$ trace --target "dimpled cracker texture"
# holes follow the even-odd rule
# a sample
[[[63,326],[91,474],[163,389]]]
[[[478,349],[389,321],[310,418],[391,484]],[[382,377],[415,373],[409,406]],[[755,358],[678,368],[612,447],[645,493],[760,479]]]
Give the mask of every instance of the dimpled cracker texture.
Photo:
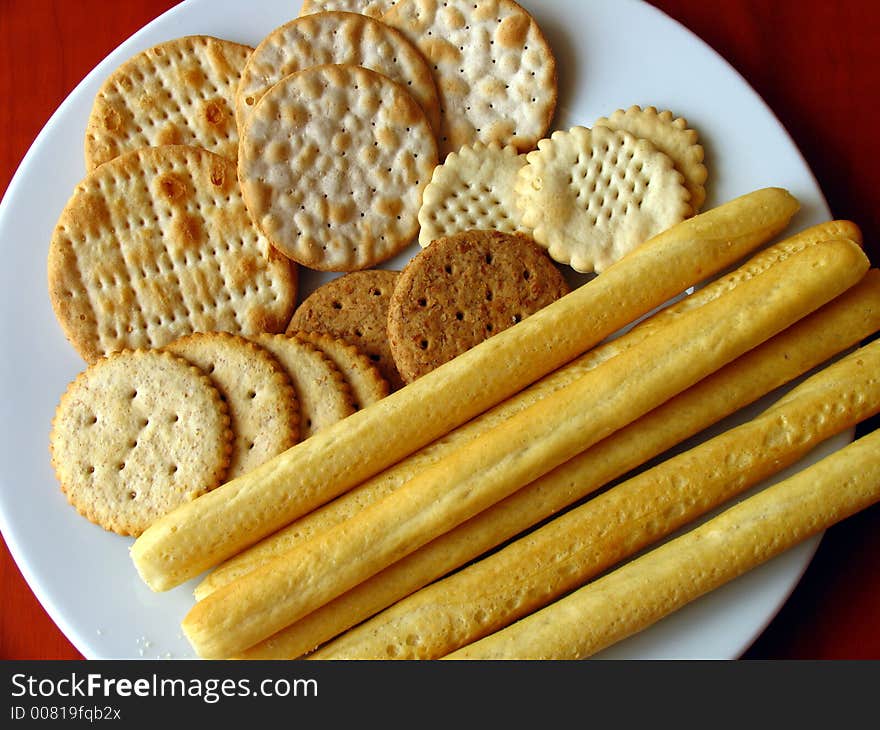
[[[399,29],[414,42],[433,66],[441,103],[441,125],[440,144],[442,156],[472,142],[511,144],[521,151],[530,149],[547,133],[555,110],[557,98],[556,62],[551,49],[534,19],[513,0],[485,0],[479,3],[462,0],[401,0],[381,20]]]
[[[602,117],[595,122],[594,126],[604,126],[614,129],[623,129],[636,137],[649,140],[661,151],[671,158],[676,168],[683,176],[691,196],[689,201],[693,213],[697,213],[705,202],[706,192],[704,185],[709,174],[704,164],[704,149],[698,142],[698,132],[688,127],[687,121],[681,117],[675,117],[671,111],[667,110],[660,112],[653,106],[642,108],[634,104],[626,110],[619,109],[607,117]]]
[[[515,189],[524,224],[532,229],[535,240],[546,248],[553,259],[582,273],[601,272],[648,239],[682,221],[690,214],[689,197],[682,175],[676,171],[670,158],[656,149],[649,141],[637,138],[628,133],[599,126],[591,130],[583,127],[554,132],[550,138],[539,141],[538,149],[527,154],[527,164],[519,171]]]
[[[68,387],[56,409],[50,439],[51,460],[63,492],[74,507],[89,520],[119,534],[137,536],[158,517],[220,484],[228,467],[232,436],[227,406],[207,376],[183,359],[159,350],[118,352],[87,367]]]
[[[379,19],[395,5],[398,0],[303,0],[300,16],[325,11],[343,11],[357,13]]]
[[[272,31],[260,42],[246,64],[237,90],[235,103],[238,122],[241,126],[255,105],[271,86],[289,74],[314,66],[330,64],[348,64],[368,68],[382,74],[406,87],[425,112],[434,130],[439,127],[439,100],[431,68],[417,49],[396,29],[363,15],[343,12],[322,12],[295,19]]]
[[[242,132],[238,169],[244,198],[253,220],[277,249],[295,261],[310,268],[327,271],[352,271],[372,266],[396,254],[416,237],[422,192],[437,161],[436,143],[429,122],[416,101],[399,85],[376,72],[360,67],[334,64],[309,68],[286,77],[271,88],[255,107]]]
[[[201,147],[235,161],[237,153],[238,137],[234,109],[235,93],[251,47],[207,36],[189,36],[159,44],[136,55],[123,64],[107,78],[97,93],[86,130],[85,147],[86,168],[90,171],[99,165],[127,151],[147,146],[182,144]]]
[[[107,353],[123,349],[161,347],[177,337],[197,331],[223,330],[241,334],[283,330],[296,302],[296,271],[287,259],[273,252],[249,219],[238,189],[234,164],[227,159],[194,147],[169,146],[143,149],[126,154],[99,167],[79,183],[59,219],[50,242],[48,257],[48,288],[54,311],[68,339],[84,359],[90,362]]]
[[[526,162],[525,154],[518,154],[512,145],[502,147],[496,143],[486,145],[476,143],[449,154],[443,163],[434,169],[431,181],[424,191],[419,216],[420,227],[419,244],[424,248],[437,238],[472,229],[496,230],[508,233],[531,233],[523,224],[516,204],[515,183],[519,170]]]

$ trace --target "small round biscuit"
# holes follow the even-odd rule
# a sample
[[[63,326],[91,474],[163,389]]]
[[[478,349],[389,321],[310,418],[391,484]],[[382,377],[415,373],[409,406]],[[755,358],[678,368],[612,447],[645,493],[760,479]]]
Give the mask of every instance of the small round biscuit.
[[[258,466],[295,444],[300,436],[300,409],[296,392],[282,367],[269,352],[245,338],[221,332],[191,334],[169,343],[165,350],[184,358],[207,374],[220,392],[229,407],[234,439],[227,480],[234,478]]]
[[[86,168],[90,171],[99,165],[127,151],[147,146],[182,144],[201,147],[234,161],[237,155],[238,137],[234,108],[235,93],[246,62],[253,49],[248,46],[208,36],[187,36],[159,44],[137,54],[117,68],[104,82],[97,93],[86,128],[85,147]]]
[[[428,120],[418,103],[399,85],[378,73],[361,67],[333,64],[309,68],[292,74],[279,81],[259,100],[242,131],[238,168],[243,195],[252,218],[276,249],[306,267],[326,271],[352,271],[372,266],[395,255],[416,237],[422,192],[437,161],[436,143]]]
[[[400,272],[377,269],[364,271],[354,272],[335,278],[319,287],[308,296],[294,312],[287,329],[288,333],[309,332],[324,332],[339,338],[363,351],[394,390],[404,385],[390,351],[387,335],[387,320],[389,301]]]
[[[568,292],[569,288],[561,273],[541,248],[530,238],[521,234],[508,234],[496,231],[468,231],[436,240],[412,259],[401,273],[391,298],[388,313],[388,339],[397,368],[406,382],[410,382],[549,304]]]
[[[476,143],[449,154],[434,170],[431,181],[424,191],[419,216],[420,227],[419,244],[424,248],[435,239],[467,230],[497,230],[509,233],[531,233],[522,223],[514,190],[515,182],[520,168],[527,163],[525,154],[518,154],[512,145],[502,147],[496,143],[486,145]]]
[[[241,127],[254,107],[270,87],[286,76],[309,67],[328,64],[347,64],[364,67],[382,74],[406,88],[424,110],[434,131],[439,128],[439,99],[431,68],[416,47],[394,28],[364,15],[350,12],[321,12],[299,17],[277,28],[264,37],[247,61],[235,97],[236,117]]]
[[[62,490],[71,504],[87,519],[117,534],[138,536],[159,517],[221,484],[229,464],[232,436],[227,405],[208,377],[183,359],[159,350],[140,350],[115,353],[88,366],[68,387],[56,408],[50,439],[51,460]]]
[[[599,273],[650,238],[686,218],[690,214],[689,194],[681,174],[674,168],[672,160],[646,140],[637,138],[627,132],[598,126],[591,130],[583,127],[554,132],[550,138],[539,141],[538,149],[527,154],[527,164],[519,170],[515,188],[523,223],[532,229],[535,240],[547,249],[553,259],[582,273]]]
[[[341,339],[325,333],[300,331],[295,334],[297,338],[304,340],[321,350],[336,366],[350,385],[356,411],[364,408],[384,398],[390,392],[390,386],[370,359],[356,347],[347,343]]]
[[[288,375],[296,391],[301,411],[301,421],[302,439],[306,439],[318,431],[350,415],[355,411],[354,398],[348,383],[333,362],[317,348],[293,335],[283,334],[253,336],[254,341],[274,356]]]
[[[706,198],[705,183],[709,174],[704,164],[704,149],[699,143],[698,133],[689,127],[687,121],[681,117],[675,117],[671,111],[667,110],[660,112],[654,106],[641,107],[634,105],[625,110],[621,109],[617,110],[608,117],[601,117],[593,125],[625,130],[635,137],[650,140],[656,148],[670,157],[676,168],[684,177],[685,185],[690,193],[690,203],[692,214],[698,213]]]

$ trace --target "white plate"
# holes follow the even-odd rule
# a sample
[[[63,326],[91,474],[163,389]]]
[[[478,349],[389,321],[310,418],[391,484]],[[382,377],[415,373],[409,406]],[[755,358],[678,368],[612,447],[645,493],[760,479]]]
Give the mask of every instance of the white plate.
[[[21,164],[0,207],[0,243],[4,265],[0,271],[0,430],[0,529],[23,574],[48,613],[77,648],[88,658],[192,657],[178,624],[192,604],[191,583],[164,594],[154,594],[139,580],[127,554],[131,540],[107,533],[76,514],[60,493],[49,463],[47,445],[51,419],[60,394],[84,365],[65,340],[51,310],[46,291],[45,259],[51,231],[76,182],[84,175],[81,141],[93,98],[102,80],[124,59],[156,43],[186,34],[208,34],[254,45],[273,28],[295,17],[297,6],[289,0],[190,0],[166,13],[121,45],[81,82],[48,122]],[[710,172],[708,207],[763,186],[783,186],[804,204],[791,230],[828,219],[829,209],[807,165],[778,121],[740,76],[703,42],[653,7],[634,0],[537,0],[523,3],[534,13],[558,57],[560,92],[556,128],[590,124],[599,116],[635,103],[673,109],[700,131]],[[781,606],[811,558],[819,539],[814,539],[696,603],[645,632],[603,654],[615,657],[736,657],[747,648]],[[845,437],[823,447],[823,451],[839,448]]]

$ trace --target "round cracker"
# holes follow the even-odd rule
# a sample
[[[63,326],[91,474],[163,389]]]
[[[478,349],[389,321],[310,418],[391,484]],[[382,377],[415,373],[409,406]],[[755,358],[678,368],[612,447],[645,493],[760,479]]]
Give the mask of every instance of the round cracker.
[[[627,132],[600,126],[591,129],[575,126],[568,131],[557,131],[548,139],[540,140],[537,150],[527,154],[527,163],[519,172],[516,184],[517,204],[522,212],[523,223],[532,229],[535,240],[546,248],[553,259],[583,273],[602,271],[654,235],[683,220],[690,212],[689,195],[682,176],[674,167],[671,159],[646,140],[636,138]]]
[[[220,392],[229,407],[234,437],[227,480],[237,477],[255,468],[295,444],[299,438],[300,412],[296,392],[282,367],[270,353],[243,337],[220,332],[190,334],[168,344],[166,350],[184,358],[207,374]]]
[[[401,273],[391,298],[388,313],[388,339],[397,368],[406,382],[411,382],[495,334],[518,322],[567,293],[569,288],[563,276],[546,254],[532,239],[521,234],[508,234],[496,231],[468,231],[438,239],[412,259]]]
[[[343,11],[362,14],[374,18],[379,19],[395,5],[398,0],[303,0],[303,4],[300,12],[300,16],[325,11]]]
[[[48,258],[48,284],[51,303],[66,336],[82,357],[89,362],[116,350],[158,347],[191,332],[220,330],[243,334],[283,331],[296,303],[297,270],[286,258],[274,252],[251,222],[240,195],[234,163],[202,149],[184,146],[168,146],[135,150],[100,166],[79,183],[57,222],[50,244]]]
[[[400,272],[378,269],[350,273],[332,280],[315,289],[298,307],[291,318],[287,331],[293,333],[302,331],[328,333],[356,347],[366,354],[394,390],[403,385],[403,381],[396,367],[388,344],[387,327],[388,305]]]
[[[117,534],[138,536],[159,517],[219,485],[227,470],[232,439],[228,409],[217,390],[203,373],[184,360],[164,351],[124,351],[99,360],[78,375],[61,398],[53,420],[50,442],[51,460],[62,489],[70,503],[89,520]]]
[[[238,137],[234,106],[235,93],[246,62],[253,49],[248,46],[208,36],[187,36],[162,43],[136,54],[108,76],[97,93],[86,128],[85,147],[86,168],[90,171],[99,165],[125,152],[147,146],[179,144],[201,147],[234,161],[237,155]]]
[[[431,68],[417,49],[397,30],[373,18],[350,12],[320,12],[299,17],[273,30],[259,43],[245,66],[235,97],[237,121],[242,125],[256,104],[269,88],[285,76],[310,67],[329,64],[348,64],[368,68],[382,74],[405,87],[425,112],[433,130],[439,128],[439,99]]]
[[[687,120],[681,117],[675,117],[671,111],[667,110],[660,112],[653,106],[642,108],[636,104],[625,110],[621,109],[617,110],[608,117],[602,117],[593,124],[626,131],[636,137],[649,140],[656,148],[670,157],[675,167],[684,177],[685,185],[690,193],[690,203],[692,214],[698,213],[706,199],[705,183],[709,174],[704,164],[704,149],[699,143],[698,133],[688,126]]]
[[[319,350],[307,342],[287,334],[255,335],[254,341],[272,354],[285,370],[294,386],[300,405],[302,417],[301,426],[303,440],[322,429],[350,415],[355,411],[354,400],[350,387],[342,374],[332,361]]]
[[[295,333],[295,336],[311,344],[321,350],[337,367],[350,386],[356,411],[364,408],[384,398],[390,391],[390,386],[367,355],[341,339],[325,333],[300,331]]]
[[[521,221],[521,215],[516,205],[515,184],[519,170],[526,162],[525,154],[518,154],[512,145],[502,147],[496,143],[486,145],[475,143],[448,155],[443,163],[435,168],[430,182],[424,191],[419,216],[420,227],[419,242],[423,248],[435,239],[468,230],[497,230],[508,233],[531,233]]]
[[[521,151],[530,149],[548,132],[555,110],[557,98],[556,61],[549,44],[532,16],[513,0],[489,0],[478,4],[467,0],[427,3],[420,0],[400,0],[381,20],[398,29],[418,47],[433,67],[440,97],[441,115],[440,140],[441,156],[474,142],[511,144]]]
[[[244,127],[239,152],[239,176],[248,210],[254,220],[276,248],[290,258],[310,268],[328,271],[352,271],[372,266],[398,253],[417,235],[421,194],[437,161],[436,143],[424,111],[402,87],[379,73],[360,67],[333,64],[306,69],[283,78],[260,99]]]

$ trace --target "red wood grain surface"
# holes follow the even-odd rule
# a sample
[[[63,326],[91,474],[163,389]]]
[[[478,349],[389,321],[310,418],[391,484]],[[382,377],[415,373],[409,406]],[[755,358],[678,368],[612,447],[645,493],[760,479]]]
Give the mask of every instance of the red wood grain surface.
[[[880,154],[880,71],[880,3],[863,0],[728,0],[720,4],[703,0],[655,0],[654,4],[700,36],[730,62],[762,96],[789,131],[817,177],[835,217],[852,219],[862,227],[872,264],[879,265],[880,215],[875,171]],[[0,0],[0,191],[4,191],[25,152],[57,106],[94,65],[131,34],[177,2],[169,0]],[[806,574],[783,609],[744,657],[748,658],[825,659],[880,659],[880,504],[828,530]],[[4,543],[0,545],[0,659],[75,659],[81,656],[54,625],[23,580]],[[876,428],[876,418],[862,429]],[[299,3],[291,0],[291,16]]]

